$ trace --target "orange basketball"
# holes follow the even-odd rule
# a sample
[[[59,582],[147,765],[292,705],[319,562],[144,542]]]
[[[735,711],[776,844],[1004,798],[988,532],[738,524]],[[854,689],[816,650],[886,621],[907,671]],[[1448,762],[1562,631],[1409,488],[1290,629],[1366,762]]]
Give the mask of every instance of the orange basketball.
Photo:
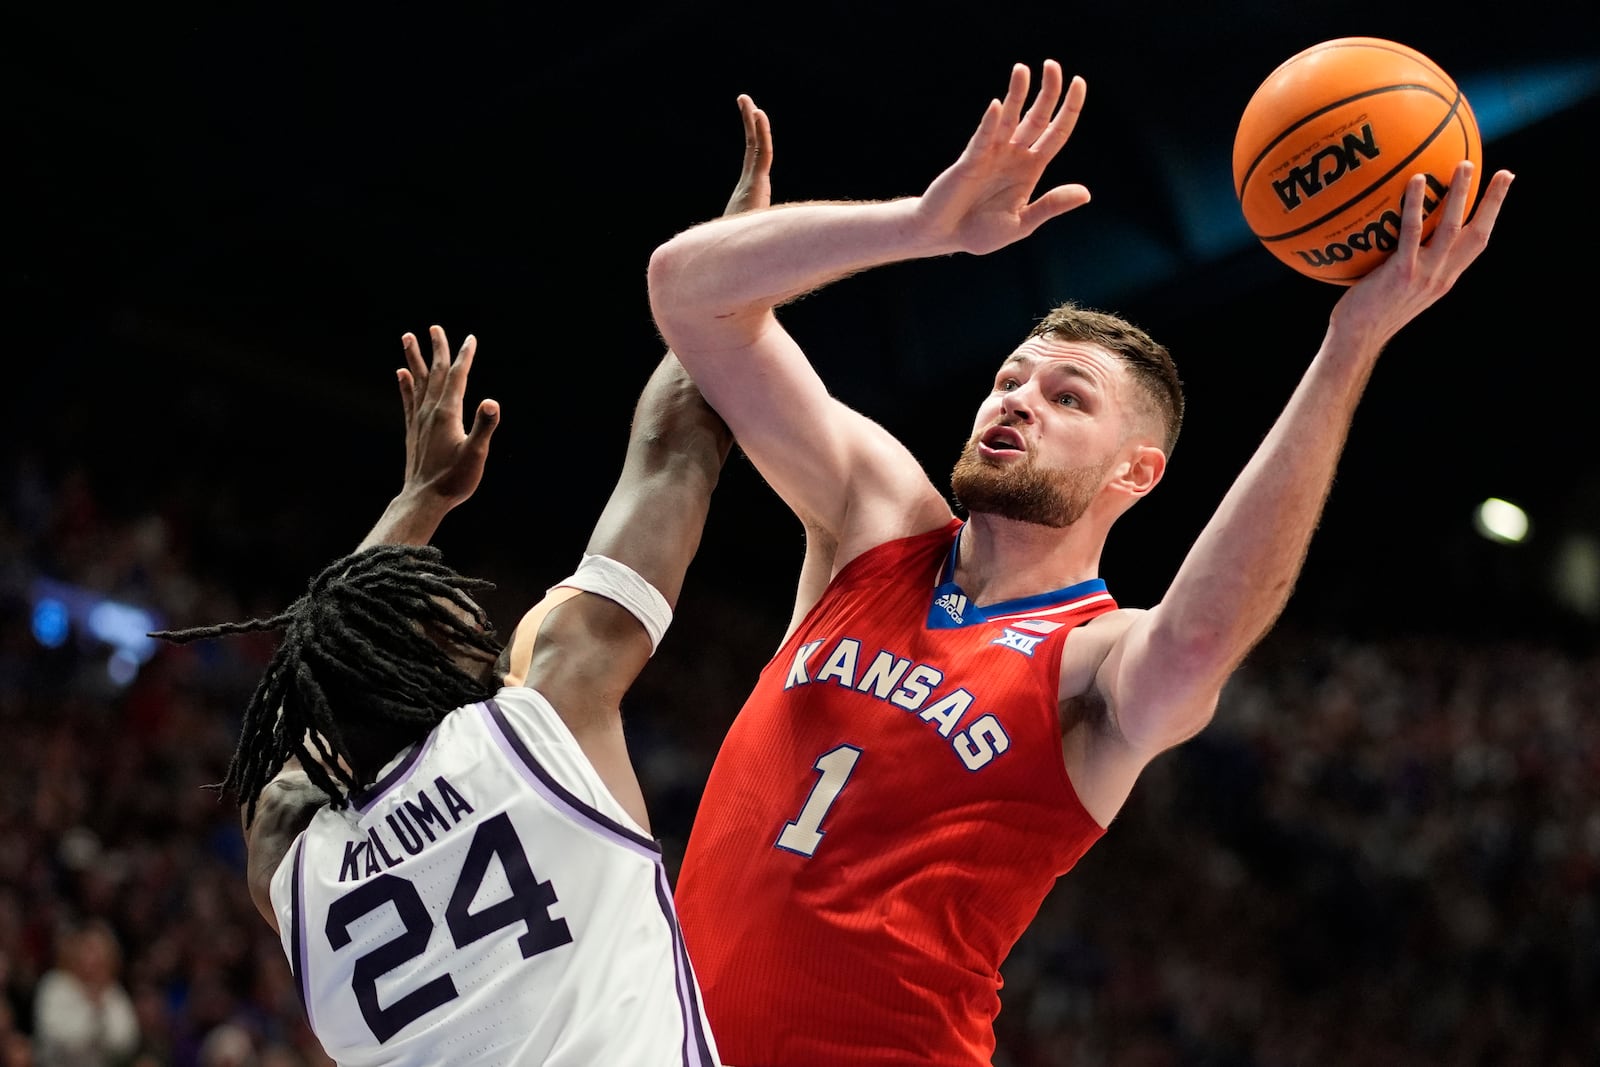
[[[1400,228],[1402,193],[1410,176],[1426,173],[1424,237],[1437,225],[1436,211],[1459,161],[1475,163],[1470,194],[1475,198],[1482,162],[1481,137],[1470,107],[1454,81],[1430,59],[1410,47],[1377,38],[1353,37],[1325,41],[1296,54],[1273,71],[1249,100],[1238,125],[1232,159],[1235,190],[1249,228],[1275,256],[1307,277],[1348,286],[1378,265],[1396,245]]]

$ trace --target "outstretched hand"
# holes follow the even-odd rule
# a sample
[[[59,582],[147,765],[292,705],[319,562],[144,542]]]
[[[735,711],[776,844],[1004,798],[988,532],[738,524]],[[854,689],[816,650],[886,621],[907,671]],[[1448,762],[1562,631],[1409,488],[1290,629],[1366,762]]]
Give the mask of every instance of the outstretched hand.
[[[1425,244],[1422,238],[1426,177],[1420,174],[1412,177],[1404,194],[1399,242],[1387,259],[1341,296],[1332,313],[1332,325],[1341,335],[1361,345],[1383,345],[1419,314],[1442,297],[1485,248],[1514,176],[1503,169],[1494,175],[1472,220],[1467,222],[1473,163],[1464,161],[1457,166],[1444,201],[1439,206],[1440,222]]]
[[[749,95],[740,95],[737,100],[744,124],[745,144],[743,168],[738,182],[723,212],[724,217],[769,206],[771,201],[771,188],[770,175],[772,155],[772,142],[770,125],[767,115],[757,107]]]
[[[1004,99],[991,101],[978,127],[958,160],[935,179],[920,199],[918,212],[933,233],[948,234],[955,248],[975,254],[987,254],[1032,234],[1043,223],[1089,201],[1088,189],[1080,184],[1059,185],[1034,196],[1042,173],[1067,142],[1082,110],[1087,87],[1081,76],[1072,78],[1063,98],[1063,72],[1056,60],[1045,60],[1038,95],[1024,112],[1030,81],[1029,67],[1015,64]]]
[[[471,497],[482,478],[491,436],[501,415],[496,400],[485,399],[478,404],[470,430],[463,425],[463,397],[476,349],[476,338],[469,335],[452,362],[445,332],[437,325],[430,328],[432,366],[423,359],[416,336],[408,332],[402,339],[407,366],[397,372],[406,421],[406,471],[404,492],[429,494],[449,509]]]

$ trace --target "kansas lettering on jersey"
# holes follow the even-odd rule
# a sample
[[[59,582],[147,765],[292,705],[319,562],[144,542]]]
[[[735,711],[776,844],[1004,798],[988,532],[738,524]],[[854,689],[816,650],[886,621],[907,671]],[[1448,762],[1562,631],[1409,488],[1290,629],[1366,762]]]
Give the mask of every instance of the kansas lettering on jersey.
[[[879,546],[847,564],[762,674],[721,748],[700,804],[678,883],[679,913],[722,1053],[728,1063],[783,1067],[852,1064],[971,1067],[991,1062],[1000,986],[999,966],[1054,884],[1103,832],[1083,808],[1065,771],[1057,707],[1062,644],[1072,628],[1116,606],[1098,579],[1037,597],[979,608],[952,581],[959,521],[946,528]]]
[[[609,1064],[715,1067],[718,1061],[681,940],[659,847],[615,801],[554,709],[531,688],[504,688],[492,700],[452,711],[424,741],[396,758],[374,787],[342,810],[321,809],[291,848],[272,881],[271,894],[286,951],[313,1029],[329,1055],[346,1067],[377,1065],[536,1064],[581,1067]]]

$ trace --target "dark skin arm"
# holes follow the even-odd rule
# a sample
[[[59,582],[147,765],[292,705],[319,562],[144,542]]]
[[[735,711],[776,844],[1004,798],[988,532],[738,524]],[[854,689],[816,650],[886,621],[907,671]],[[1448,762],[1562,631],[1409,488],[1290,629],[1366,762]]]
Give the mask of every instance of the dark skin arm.
[[[698,546],[712,492],[731,445],[731,436],[669,352],[650,379],[638,403],[623,472],[585,550],[625,562],[658,589],[675,607],[686,569]],[[508,684],[525,678],[555,703],[612,790],[644,826],[643,801],[621,740],[620,698],[650,657],[649,639],[633,616],[606,598],[558,590],[524,617],[510,648]],[[382,543],[427,543],[445,514],[471,495],[481,480],[491,435],[500,420],[498,403],[481,400],[470,431],[463,426],[464,396],[477,342],[470,335],[453,361],[442,329],[430,328],[432,364],[425,363],[413,334],[402,338],[407,367],[397,372],[407,426],[405,483],[359,548]],[[247,876],[252,899],[270,927],[278,929],[269,894],[271,879],[296,839],[327,798],[292,760],[259,795],[255,819],[246,830]],[[746,135],[745,167],[727,209],[729,213],[768,203],[771,141],[765,115],[744,97],[740,100]]]
[[[637,403],[622,473],[585,549],[623,563],[652,584],[675,609],[688,566],[698,548],[713,491],[733,442],[730,431],[708,404],[670,351],[650,377]],[[620,701],[652,654],[648,636],[633,614],[607,598],[560,588],[525,617],[514,640],[508,682],[521,681],[545,695],[560,713],[614,796],[643,827],[648,827],[643,801],[623,740]],[[771,136],[766,116],[745,96],[739,102],[746,138],[744,168],[726,213],[766,206],[770,199]]]
[[[280,928],[270,898],[271,880],[295,840],[328,799],[322,789],[311,782],[296,760],[291,759],[273,780],[268,783],[258,798],[255,819],[243,829],[247,846],[247,881],[252,902],[270,927],[277,933]],[[241,807],[241,824],[245,808]]]
[[[674,356],[669,353],[651,376],[637,404],[623,471],[584,551],[607,556],[632,568],[675,607],[689,563],[696,554],[713,490],[732,442],[731,433],[705,402]],[[543,620],[527,673],[527,683],[547,695],[576,731],[585,708],[601,715],[612,714],[651,654],[649,638],[632,614],[608,598],[581,593],[564,602]]]
[[[477,341],[469,335],[453,362],[444,330],[434,325],[430,330],[432,365],[423,360],[415,335],[408,333],[401,338],[407,366],[397,372],[406,424],[406,468],[402,487],[357,550],[380,544],[428,544],[445,514],[471,496],[481,481],[491,436],[499,420],[499,404],[487,398],[479,403],[470,432],[463,424],[463,400]],[[243,827],[247,849],[247,881],[252,900],[272,930],[279,930],[270,899],[270,882],[295,840],[329,798],[310,781],[297,760],[291,759],[258,796],[254,821]]]

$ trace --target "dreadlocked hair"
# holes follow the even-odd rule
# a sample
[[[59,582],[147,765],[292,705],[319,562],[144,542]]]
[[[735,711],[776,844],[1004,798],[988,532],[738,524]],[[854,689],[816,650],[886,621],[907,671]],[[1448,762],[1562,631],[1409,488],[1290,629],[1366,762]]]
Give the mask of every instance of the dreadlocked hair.
[[[463,671],[449,656],[448,646],[479,652],[492,662],[502,650],[485,614],[468,593],[494,588],[490,582],[463,576],[441,563],[441,552],[429,546],[380,545],[343,558],[326,567],[288,609],[274,617],[152,634],[177,644],[242,633],[276,631],[283,636],[244,711],[238,743],[223,781],[213,788],[237,797],[248,825],[253,822],[258,796],[289,758],[297,756],[311,781],[327,793],[334,807],[344,807],[348,793],[372,784],[359,779],[348,738],[396,735],[422,736],[449,710],[492,695],[484,681]]]

